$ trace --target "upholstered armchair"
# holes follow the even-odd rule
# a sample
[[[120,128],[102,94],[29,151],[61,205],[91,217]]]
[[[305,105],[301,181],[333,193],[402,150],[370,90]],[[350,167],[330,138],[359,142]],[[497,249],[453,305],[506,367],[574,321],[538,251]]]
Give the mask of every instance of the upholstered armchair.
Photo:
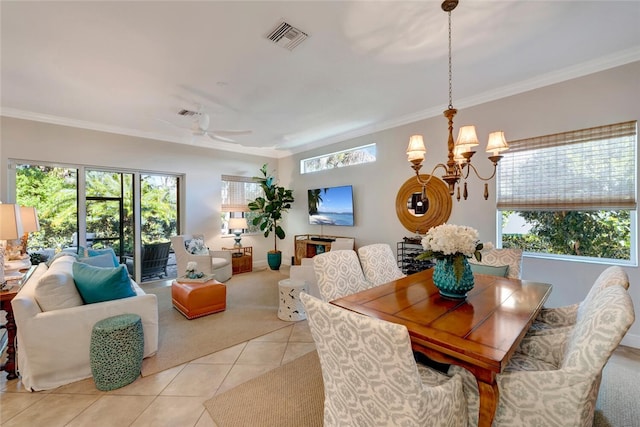
[[[357,250],[360,261],[366,280],[375,286],[405,277],[405,275],[397,265],[397,261],[390,246],[385,243],[380,243],[363,246]]]
[[[409,335],[405,326],[361,315],[326,303],[303,292],[301,296],[320,361],[324,386],[324,426],[464,426],[466,422],[466,405],[459,376],[450,378],[423,365],[417,365],[413,356]]]
[[[314,269],[320,294],[324,301],[329,301],[364,290],[372,286],[365,278],[359,261],[355,251],[351,250],[338,250],[323,253],[312,258],[314,265]]]
[[[508,266],[504,275],[505,277],[519,279],[521,278],[521,273],[522,257],[523,251],[519,249],[511,248],[495,248],[481,251],[482,261],[477,261],[473,256],[469,260],[473,272],[474,266],[487,266],[491,268],[500,269],[500,273],[493,273],[486,271],[481,272],[485,274],[503,275],[502,267]],[[479,272],[477,269],[475,272]]]
[[[596,279],[589,292],[582,302],[566,306],[551,308],[543,308],[537,317],[532,327],[531,333],[537,333],[534,331],[541,331],[563,327],[569,327],[574,325],[578,319],[583,313],[584,309],[596,294],[610,286],[617,284],[627,289],[629,288],[629,279],[627,273],[620,266],[610,266],[603,271]]]
[[[569,333],[550,334],[525,338],[520,352],[516,352],[503,372],[497,375],[499,398],[493,426],[592,426],[596,401],[603,368],[610,357],[635,319],[633,303],[625,288],[619,285],[614,285],[596,294],[583,308],[584,312]],[[476,426],[478,422],[478,392],[476,379],[471,373],[453,364],[448,373],[462,375],[464,391],[469,407],[469,426]]]
[[[188,262],[197,262],[197,271],[207,274],[213,274],[215,279],[221,282],[229,280],[232,276],[232,255],[230,251],[219,250],[221,251],[210,250],[205,247],[202,237],[190,235],[180,235],[171,237],[172,244],[176,258],[178,277],[184,276]]]

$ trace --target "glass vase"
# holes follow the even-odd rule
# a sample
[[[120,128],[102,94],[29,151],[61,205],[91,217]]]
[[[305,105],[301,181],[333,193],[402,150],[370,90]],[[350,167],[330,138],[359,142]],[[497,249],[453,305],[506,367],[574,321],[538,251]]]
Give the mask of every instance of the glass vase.
[[[466,257],[461,257],[463,266],[462,273],[459,279],[455,274],[453,261],[447,260],[437,260],[434,270],[433,279],[435,285],[439,290],[439,292],[443,297],[457,299],[462,299],[466,298],[467,294],[474,286],[474,278],[468,261]]]

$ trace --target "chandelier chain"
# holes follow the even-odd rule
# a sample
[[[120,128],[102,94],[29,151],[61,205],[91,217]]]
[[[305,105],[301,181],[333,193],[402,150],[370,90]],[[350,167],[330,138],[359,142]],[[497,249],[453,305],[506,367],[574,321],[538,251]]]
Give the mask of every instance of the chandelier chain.
[[[452,97],[452,46],[452,41],[451,10],[448,13],[448,65],[449,87],[449,103],[448,108],[453,110]]]

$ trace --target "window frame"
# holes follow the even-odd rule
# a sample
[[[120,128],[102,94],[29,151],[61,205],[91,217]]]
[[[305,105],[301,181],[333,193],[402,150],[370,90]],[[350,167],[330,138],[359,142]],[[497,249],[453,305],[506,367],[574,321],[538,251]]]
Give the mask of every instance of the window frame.
[[[528,251],[524,253],[526,257],[604,264],[612,264],[626,266],[638,266],[638,252],[637,193],[638,145],[637,120],[615,124],[595,127],[539,137],[529,138],[509,143],[515,146],[517,151],[530,153],[540,149],[559,147],[558,151],[566,150],[567,144],[587,143],[603,144],[599,141],[609,141],[617,138],[630,137],[625,132],[632,128],[630,144],[634,147],[630,156],[632,163],[627,169],[633,171],[625,176],[632,176],[634,186],[630,192],[633,199],[629,204],[628,199],[619,199],[609,203],[603,202],[601,198],[596,198],[588,204],[581,203],[572,205],[566,198],[559,198],[556,206],[552,203],[544,202],[538,205],[528,199],[524,202],[528,207],[518,206],[519,201],[514,204],[500,199],[500,180],[511,179],[516,175],[511,171],[511,175],[503,176],[506,161],[499,164],[496,180],[497,193],[496,200],[496,241],[498,247],[503,247],[503,212],[508,211],[518,212],[535,210],[549,212],[562,210],[567,211],[586,211],[590,210],[607,211],[618,211],[625,210],[629,212],[630,231],[629,240],[629,259],[616,259],[566,254],[554,254]],[[521,192],[510,200],[521,199]],[[509,156],[509,152],[505,152],[505,157]]]
[[[337,168],[354,166],[363,164],[372,163],[377,161],[377,143],[371,143],[360,146],[311,157],[300,160],[300,173],[301,175],[320,172]],[[342,154],[349,154],[354,153],[361,156],[360,160],[344,164],[337,163],[334,165],[328,164],[331,158],[336,158]],[[321,164],[319,168],[314,170],[309,170],[309,164],[315,160],[319,160]],[[372,158],[367,158],[367,156],[372,156]],[[322,164],[324,160],[324,166]]]

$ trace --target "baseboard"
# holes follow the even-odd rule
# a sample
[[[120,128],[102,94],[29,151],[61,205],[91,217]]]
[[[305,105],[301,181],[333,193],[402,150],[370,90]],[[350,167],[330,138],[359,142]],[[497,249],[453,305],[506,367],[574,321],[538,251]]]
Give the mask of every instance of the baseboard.
[[[640,349],[640,336],[635,334],[627,334],[623,339],[621,343],[621,344],[626,346],[635,348]]]

